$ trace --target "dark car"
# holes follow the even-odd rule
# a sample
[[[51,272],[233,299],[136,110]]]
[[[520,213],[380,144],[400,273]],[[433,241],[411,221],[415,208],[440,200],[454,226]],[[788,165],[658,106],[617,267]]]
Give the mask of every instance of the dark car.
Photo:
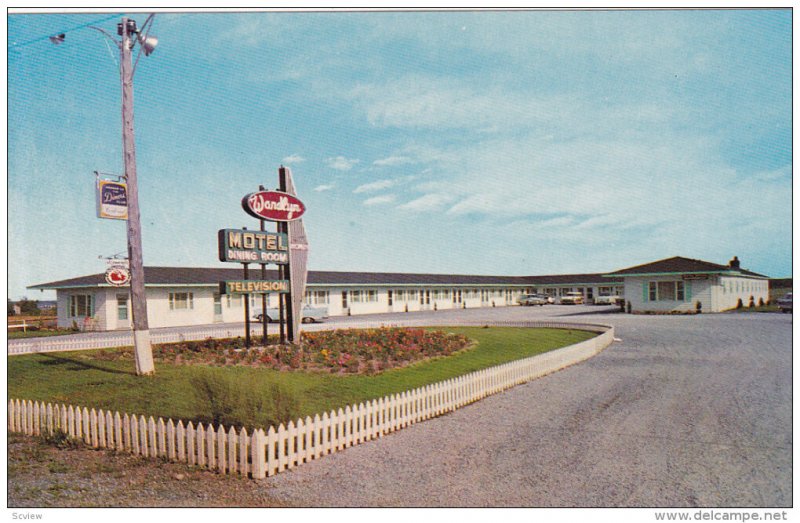
[[[326,308],[304,306],[302,310],[302,323],[315,323],[328,318],[328,313]],[[279,317],[279,311],[275,309],[269,309],[267,313],[267,319],[268,323],[278,322]],[[262,321],[263,315],[260,309],[258,309],[253,312],[253,320]]]
[[[789,312],[793,311],[792,297],[792,293],[787,293],[785,296],[777,300],[777,304],[780,308],[783,313]]]

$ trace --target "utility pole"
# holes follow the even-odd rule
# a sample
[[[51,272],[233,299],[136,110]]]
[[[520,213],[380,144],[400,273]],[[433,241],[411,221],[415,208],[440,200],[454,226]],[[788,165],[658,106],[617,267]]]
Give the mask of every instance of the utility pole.
[[[147,307],[144,280],[140,215],[138,196],[134,134],[133,89],[133,71],[131,53],[134,42],[130,35],[136,33],[136,21],[123,17],[118,27],[118,33],[122,38],[120,47],[121,53],[120,69],[122,88],[122,121],[124,172],[127,183],[128,217],[127,223],[128,255],[131,277],[130,289],[131,293],[135,362],[137,375],[147,375],[155,373],[147,315]]]

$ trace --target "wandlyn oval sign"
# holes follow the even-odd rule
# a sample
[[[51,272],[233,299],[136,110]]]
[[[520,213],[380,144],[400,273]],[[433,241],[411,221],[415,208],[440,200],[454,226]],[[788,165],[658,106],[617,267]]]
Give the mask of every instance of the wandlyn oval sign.
[[[287,193],[276,191],[261,191],[246,195],[242,200],[242,206],[245,211],[253,217],[272,221],[287,222],[299,219],[305,212],[305,205],[297,198]]]

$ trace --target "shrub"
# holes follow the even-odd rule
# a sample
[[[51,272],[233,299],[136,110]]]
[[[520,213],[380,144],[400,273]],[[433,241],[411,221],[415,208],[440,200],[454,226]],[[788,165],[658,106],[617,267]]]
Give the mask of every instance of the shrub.
[[[191,381],[201,415],[197,420],[215,425],[236,426],[262,426],[277,425],[296,418],[300,410],[300,404],[297,396],[284,386],[278,383],[265,384],[251,375],[225,374],[203,372],[193,377]]]
[[[82,442],[80,440],[72,438],[65,432],[61,430],[56,430],[50,434],[46,432],[40,435],[40,439],[44,444],[55,446],[62,449],[78,448],[82,446]]]

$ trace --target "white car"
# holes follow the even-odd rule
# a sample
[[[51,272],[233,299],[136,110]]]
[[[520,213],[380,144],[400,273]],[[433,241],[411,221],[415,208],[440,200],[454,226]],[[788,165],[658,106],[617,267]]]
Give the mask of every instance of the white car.
[[[616,305],[621,298],[620,296],[616,295],[603,295],[594,297],[594,305]]]
[[[536,294],[526,294],[528,295],[523,295],[518,298],[518,303],[523,306],[530,306],[537,305],[542,306],[547,303],[547,299],[544,296]]]
[[[560,304],[568,304],[572,305],[583,304],[584,302],[583,294],[580,292],[568,292],[567,294],[561,297]]]
[[[328,318],[328,313],[327,308],[304,306],[302,310],[302,314],[301,323],[316,323]],[[267,323],[277,322],[279,318],[279,308],[267,309]],[[253,311],[252,318],[258,321],[262,321],[263,315],[262,310],[258,309]]]

